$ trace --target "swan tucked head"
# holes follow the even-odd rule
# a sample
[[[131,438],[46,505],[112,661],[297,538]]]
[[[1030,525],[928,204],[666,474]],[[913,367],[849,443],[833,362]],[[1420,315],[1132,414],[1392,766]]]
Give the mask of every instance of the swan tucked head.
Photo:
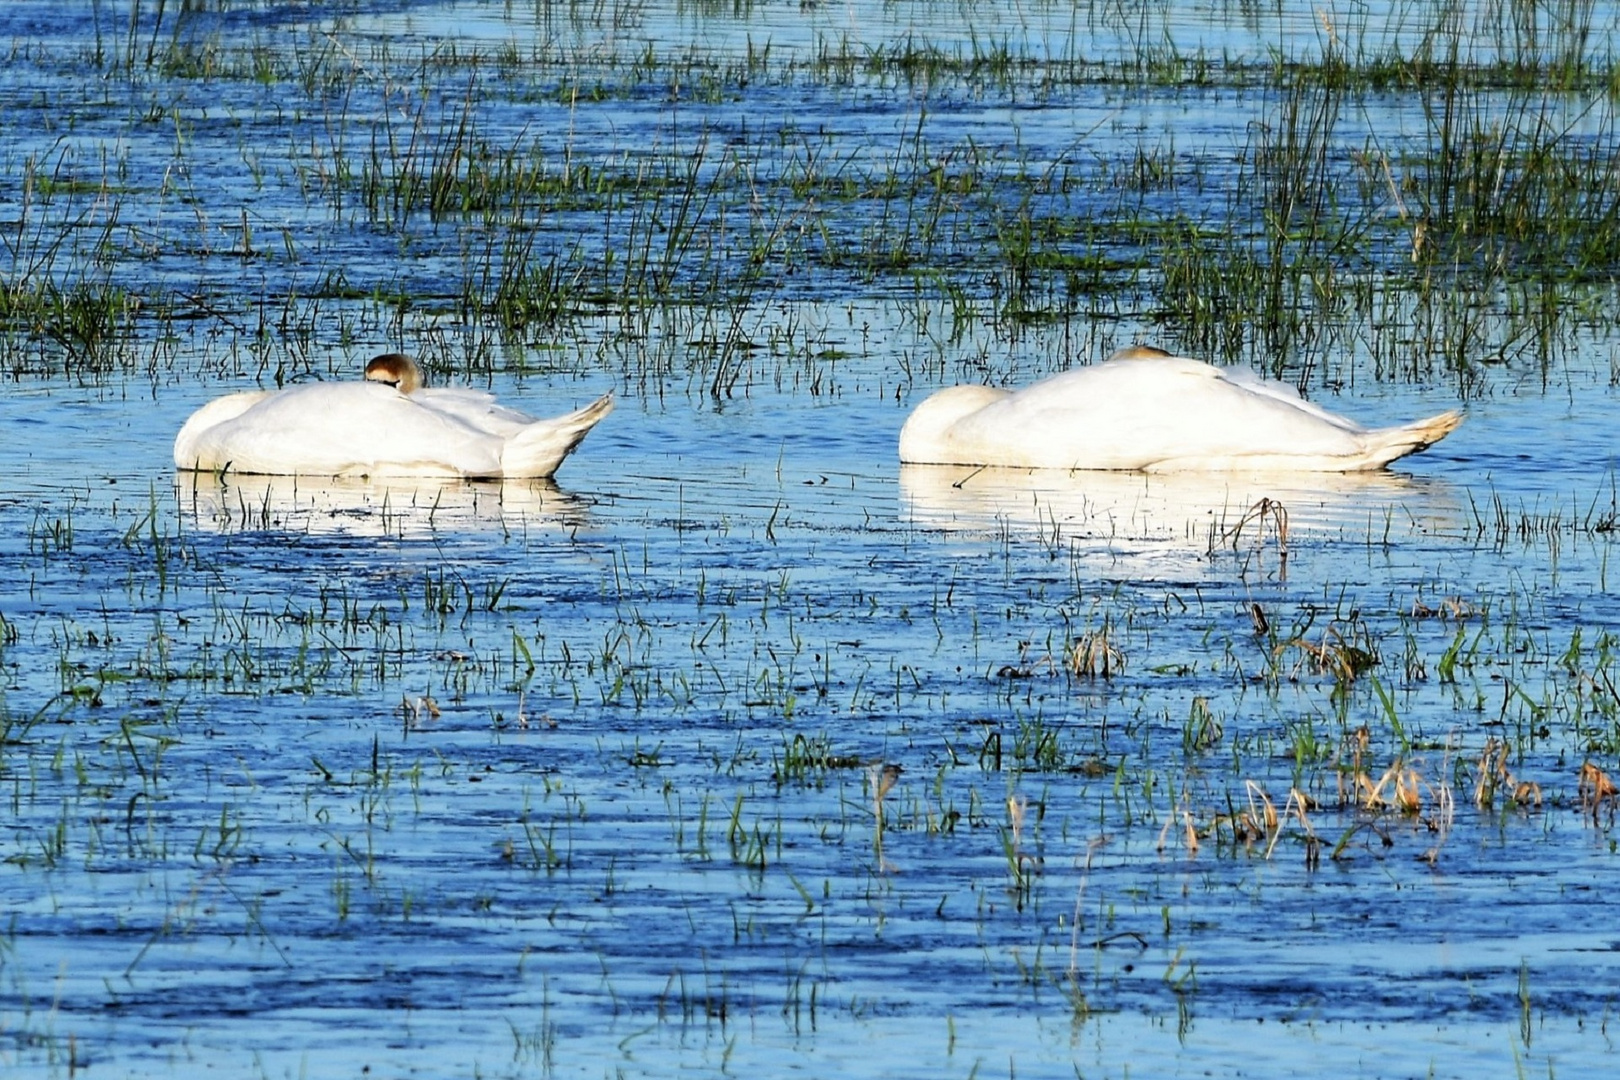
[[[368,362],[364,374],[365,380],[381,382],[395,387],[403,394],[409,394],[423,386],[419,367],[408,357],[397,352],[377,356]]]
[[[899,440],[899,455],[902,462],[921,464],[947,464],[956,462],[956,457],[947,452],[951,442],[949,429],[960,420],[1007,396],[1008,391],[981,385],[962,385],[938,391],[919,404],[903,425]]]

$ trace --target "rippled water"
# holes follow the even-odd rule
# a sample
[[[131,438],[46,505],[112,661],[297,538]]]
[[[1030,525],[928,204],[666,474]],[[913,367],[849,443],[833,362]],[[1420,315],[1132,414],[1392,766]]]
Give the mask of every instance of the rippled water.
[[[919,393],[978,369],[1013,378],[1095,356],[1152,324],[952,338],[946,308],[828,272],[825,299],[750,306],[753,337],[815,345],[750,351],[732,395],[709,395],[710,369],[615,364],[639,347],[687,362],[695,333],[627,343],[608,320],[582,320],[554,351],[508,356],[479,382],[531,413],[557,413],[612,385],[620,405],[549,484],[333,484],[175,474],[168,446],[192,408],[261,374],[228,320],[151,350],[165,362],[90,378],[18,373],[0,395],[0,551],[12,586],[0,593],[1,791],[0,1061],[18,1075],[568,1075],[802,1071],[853,1076],[1592,1073],[1607,1066],[1616,969],[1611,808],[1582,811],[1577,769],[1620,753],[1609,560],[1616,515],[1609,336],[1583,330],[1551,371],[1498,367],[1468,382],[1466,425],[1392,474],[1364,478],[1079,476],[899,467],[895,436]],[[1347,356],[1342,390],[1310,378],[1314,398],[1371,424],[1427,415],[1458,404],[1452,381],[1381,382]],[[322,31],[488,35],[548,33],[496,5],[407,5]],[[318,332],[298,377],[343,374],[391,337],[375,308],[331,306],[314,323],[352,326],[357,341]],[[754,25],[684,8],[662,15],[706,46]],[[397,325],[415,348],[443,347],[441,315],[428,311]],[[1235,834],[1265,796],[1284,817],[1273,836]],[[843,24],[852,8],[817,5],[796,27]],[[1287,533],[1248,512],[1263,497],[1287,508]],[[662,99],[593,114],[610,128],[642,107],[664,116]],[[249,264],[238,282],[307,273]],[[1481,763],[1501,743],[1511,782]],[[1193,26],[1242,27],[1200,7]]]
[[[48,415],[60,448],[43,461],[10,445],[9,554],[22,589],[7,606],[11,802],[7,986],[15,1063],[63,1070],[68,1036],[81,1063],[137,1074],[262,1061],[267,1071],[579,1072],[805,1065],[866,1076],[991,1069],[1269,1071],[1320,1057],[1381,1076],[1599,1061],[1612,974],[1609,837],[1570,807],[1580,741],[1566,698],[1583,694],[1548,658],[1611,620],[1606,534],[1550,544],[1482,541],[1472,515],[1491,501],[1583,511],[1603,472],[1592,465],[1504,476],[1477,463],[1547,455],[1492,434],[1538,428],[1596,440],[1602,420],[1536,399],[1478,404],[1466,427],[1403,474],[1359,480],[978,476],[966,483],[893,463],[901,407],[873,393],[808,407],[799,395],[761,393],[719,415],[627,399],[550,486],[450,485],[422,490],[177,476],[165,466],[166,436],[204,393],[117,396],[56,385],[5,398],[8,433]],[[1207,838],[1195,855],[1179,837],[1170,802],[1191,807],[1201,829],[1260,782],[1279,801],[1300,772],[1290,752],[1301,726],[1332,744],[1343,726],[1371,725],[1380,772],[1394,752],[1376,694],[1363,683],[1341,701],[1294,656],[1273,688],[1246,609],[1257,601],[1278,621],[1362,611],[1426,783],[1440,785],[1491,736],[1554,723],[1515,768],[1560,801],[1535,812],[1473,809],[1460,775],[1455,817],[1375,815],[1339,858],[1309,871],[1297,828],[1270,858]],[[1465,626],[1491,656],[1450,684],[1433,672],[1457,627],[1406,617],[1414,601],[1456,595],[1492,613]],[[1293,526],[1285,580],[1273,544],[1209,551],[1259,492],[1284,501]],[[1111,681],[1060,675],[1065,640],[1112,618],[1126,669]],[[878,853],[867,762],[901,764]],[[1216,746],[1189,754],[1181,729],[1196,698],[1225,726]],[[1022,880],[1009,870],[1008,795],[1029,799]],[[1311,819],[1331,846],[1361,815],[1326,804]],[[72,511],[72,546],[51,548],[46,526]],[[1062,986],[1072,964],[1090,1011],[1078,1018]],[[566,402],[532,385],[500,387],[513,400]],[[1429,665],[1426,679],[1402,675],[1402,647]],[[1520,978],[1531,1000],[1529,1045],[1521,1040]],[[1331,768],[1303,771],[1330,803]],[[792,773],[787,758],[820,748],[821,761]]]

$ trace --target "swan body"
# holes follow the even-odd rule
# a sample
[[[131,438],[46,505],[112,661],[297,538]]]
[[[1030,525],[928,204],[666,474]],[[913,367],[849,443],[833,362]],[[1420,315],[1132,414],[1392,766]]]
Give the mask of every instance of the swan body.
[[[421,389],[419,372],[408,358],[390,353],[369,363],[365,382],[308,384],[280,390],[236,393],[208,403],[191,415],[175,438],[175,466],[188,470],[279,475],[408,477],[543,478],[552,476],[563,460],[614,406],[611,393],[565,416],[540,420],[498,405],[490,394],[469,389]]]
[[[1378,469],[1436,442],[1461,424],[1463,414],[1453,411],[1404,425],[1370,429],[1302,399],[1289,384],[1263,379],[1244,369],[1222,368],[1144,346],[1119,351],[1102,364],[1055,375],[1016,392],[981,386],[959,386],[939,391],[920,403],[901,429],[899,451],[902,463],[1163,472],[1220,470],[1353,472]]]

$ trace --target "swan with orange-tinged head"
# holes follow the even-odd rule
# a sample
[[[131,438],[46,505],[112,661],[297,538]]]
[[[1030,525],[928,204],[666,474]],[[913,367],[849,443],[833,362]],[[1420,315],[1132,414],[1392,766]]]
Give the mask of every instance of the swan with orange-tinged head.
[[[1115,352],[1105,363],[1056,375],[1014,392],[983,386],[957,386],[934,393],[914,410],[900,433],[899,454],[903,463],[1162,472],[1221,470],[1353,472],[1378,469],[1441,440],[1463,421],[1455,410],[1409,424],[1371,429],[1302,399],[1290,385],[1262,378],[1245,369],[1218,367],[1142,345]]]
[[[279,390],[236,393],[206,404],[191,415],[175,438],[175,466],[188,470],[279,475],[409,477],[550,478],[568,455],[614,406],[611,392],[580,409],[556,418],[538,419],[498,405],[490,394],[472,390],[424,388],[416,363],[401,354],[384,354],[367,363],[364,382],[314,383]]]

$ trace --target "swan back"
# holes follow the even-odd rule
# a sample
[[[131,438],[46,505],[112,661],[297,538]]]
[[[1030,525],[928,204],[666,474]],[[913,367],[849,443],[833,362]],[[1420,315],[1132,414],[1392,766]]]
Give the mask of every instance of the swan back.
[[[237,415],[210,424],[184,445],[177,439],[176,461],[182,468],[243,473],[324,475],[499,476],[503,439],[474,427],[457,417],[424,408],[391,387],[373,380],[359,383],[313,383],[267,394]]]

